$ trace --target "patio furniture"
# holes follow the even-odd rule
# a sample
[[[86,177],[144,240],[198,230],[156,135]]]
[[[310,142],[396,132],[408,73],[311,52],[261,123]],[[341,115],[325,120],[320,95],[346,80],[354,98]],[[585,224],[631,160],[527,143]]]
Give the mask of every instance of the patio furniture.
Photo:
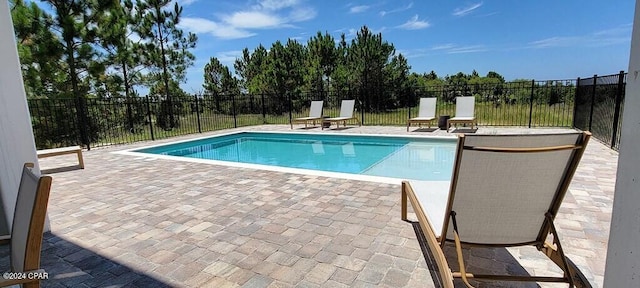
[[[4,274],[13,276],[0,278],[0,287],[9,286],[23,283],[23,287],[39,287],[39,278],[44,278],[46,272],[40,268],[40,258],[46,212],[52,178],[49,176],[41,176],[35,175],[32,171],[33,163],[26,163],[23,168],[21,179],[19,186],[11,231],[11,235],[4,236],[0,238],[2,240],[10,242],[10,253],[11,271]]]
[[[344,127],[346,127],[346,121],[353,119],[355,119],[358,123],[360,127],[361,124],[356,117],[354,117],[355,100],[342,100],[341,106],[340,115],[339,117],[328,118],[324,118],[323,121],[331,123],[334,122],[336,123],[336,128],[339,128],[339,123],[342,122]],[[324,128],[324,124],[322,128],[323,130]]]
[[[469,279],[504,281],[563,282],[580,287],[592,287],[579,270],[565,255],[554,224],[554,220],[591,135],[588,131],[580,133],[532,135],[459,135],[452,181],[402,181],[401,218],[407,221],[407,198],[411,204],[437,265],[444,287],[453,287],[453,278],[460,278],[470,288]],[[527,246],[532,245],[551,259],[564,273],[562,277],[499,275],[467,273],[462,253],[462,246],[495,247]],[[457,253],[458,271],[452,270],[443,252],[446,241],[454,243]],[[552,242],[547,242],[548,237],[553,238]]]
[[[430,98],[420,98],[419,111],[417,117],[411,118],[407,121],[407,131],[409,131],[409,128],[412,123],[417,123],[421,129],[421,123],[427,123],[430,129],[432,122],[436,119],[435,115],[436,111],[436,100],[435,96]]]
[[[302,117],[293,119],[291,123],[291,129],[293,129],[293,124],[296,123],[304,123],[306,128],[309,121],[312,121],[314,126],[316,125],[316,121],[322,122],[323,102],[324,101],[311,101],[309,116],[307,117]]]
[[[449,132],[449,129],[453,123],[453,125],[460,123],[470,123],[472,130],[477,124],[476,119],[474,115],[475,97],[471,96],[467,96],[463,97],[456,97],[456,112],[454,117],[448,119],[447,124],[447,132]]]
[[[71,154],[77,154],[77,156],[79,163],[79,167],[84,170],[84,163],[82,153],[82,148],[78,146],[72,146],[70,147],[66,147],[49,149],[39,150],[37,152],[37,157],[40,158],[52,157],[55,156]]]

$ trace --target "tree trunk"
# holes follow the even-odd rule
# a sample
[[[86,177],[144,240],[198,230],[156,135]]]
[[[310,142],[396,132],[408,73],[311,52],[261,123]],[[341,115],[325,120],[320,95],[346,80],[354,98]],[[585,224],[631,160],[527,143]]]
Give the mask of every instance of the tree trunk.
[[[70,79],[72,86],[73,94],[75,99],[76,105],[76,109],[79,133],[81,143],[85,145],[88,149],[90,145],[87,128],[87,116],[85,112],[85,106],[84,97],[80,93],[78,85],[78,74],[77,76],[75,57],[73,47],[74,44],[72,40],[66,40],[67,63],[69,66]]]
[[[168,77],[167,64],[165,52],[164,47],[164,39],[161,27],[163,23],[159,22],[156,22],[161,51],[162,58],[163,72],[163,79],[165,86],[165,91],[167,103],[167,107],[169,116],[169,128],[174,128],[174,118],[172,101],[171,96],[169,90],[169,84]],[[162,11],[161,12],[160,6],[156,6],[156,11],[157,15],[161,15]]]
[[[127,66],[125,61],[124,60],[122,61],[123,77],[125,89],[125,96],[126,106],[127,120],[128,126],[130,133],[134,133],[134,126],[131,105],[131,101],[130,92],[129,94],[130,87],[129,80],[127,72]]]

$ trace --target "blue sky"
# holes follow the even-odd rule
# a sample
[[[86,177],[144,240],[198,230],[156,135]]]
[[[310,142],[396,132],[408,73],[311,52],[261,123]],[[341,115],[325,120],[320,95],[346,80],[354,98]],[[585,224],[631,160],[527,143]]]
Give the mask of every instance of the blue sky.
[[[364,24],[375,32],[381,32],[384,40],[394,44],[397,52],[407,57],[413,71],[420,73],[433,70],[440,76],[460,72],[471,73],[474,68],[482,75],[495,70],[509,80],[524,78],[541,80],[556,79],[571,79],[599,74],[611,74],[627,69],[635,0],[624,0],[608,2],[563,0],[513,1],[434,1],[414,0],[343,1],[333,0],[318,1],[306,0],[177,0],[184,8],[180,25],[184,30],[197,33],[199,39],[197,47],[193,52],[196,56],[195,65],[188,70],[186,83],[181,86],[188,92],[202,91],[203,68],[213,55],[230,68],[245,46],[251,50],[261,44],[268,49],[275,40],[296,39],[303,44],[318,31],[331,33],[337,40],[343,32],[349,40]]]

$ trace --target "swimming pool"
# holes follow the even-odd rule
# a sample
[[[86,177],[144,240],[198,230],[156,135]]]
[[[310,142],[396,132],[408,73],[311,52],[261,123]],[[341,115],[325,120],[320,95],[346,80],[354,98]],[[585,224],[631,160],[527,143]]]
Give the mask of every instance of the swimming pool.
[[[451,176],[456,143],[455,139],[447,138],[408,137],[396,136],[303,133],[250,132],[241,132],[182,142],[149,147],[130,151],[129,152],[160,156],[172,159],[196,159],[218,164],[225,163],[247,164],[249,168],[270,169],[267,167],[277,167],[295,170],[274,170],[289,172],[303,172],[320,171],[332,173],[431,181],[448,181]]]

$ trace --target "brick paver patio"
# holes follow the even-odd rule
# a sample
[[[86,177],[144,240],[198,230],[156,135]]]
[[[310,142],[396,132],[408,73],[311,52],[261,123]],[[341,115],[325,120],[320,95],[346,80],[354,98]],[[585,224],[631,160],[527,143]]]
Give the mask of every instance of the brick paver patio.
[[[41,283],[46,287],[152,287],[167,286],[192,287],[438,287],[433,280],[435,268],[427,251],[423,249],[416,235],[417,224],[400,220],[400,184],[388,184],[165,160],[116,154],[111,152],[138,147],[204,136],[200,134],[150,142],[92,150],[85,153],[85,170],[59,167],[76,164],[72,155],[41,159],[41,167],[54,178],[49,208],[51,232],[46,234],[41,263],[51,277]],[[596,287],[602,287],[618,154],[594,139],[589,145],[556,221],[566,252]],[[559,271],[533,248],[467,250],[469,264],[478,271],[545,274]],[[443,131],[429,132],[405,132],[405,127],[379,127],[363,126],[338,131],[314,129],[306,131],[324,133],[364,133],[444,135]],[[526,129],[481,127],[476,133],[531,133],[568,131],[564,129]],[[226,130],[204,134],[209,135],[241,130],[290,131],[285,124]],[[2,269],[8,270],[8,246],[1,246]],[[539,287],[534,284],[517,287]],[[478,287],[489,287],[481,282]]]

